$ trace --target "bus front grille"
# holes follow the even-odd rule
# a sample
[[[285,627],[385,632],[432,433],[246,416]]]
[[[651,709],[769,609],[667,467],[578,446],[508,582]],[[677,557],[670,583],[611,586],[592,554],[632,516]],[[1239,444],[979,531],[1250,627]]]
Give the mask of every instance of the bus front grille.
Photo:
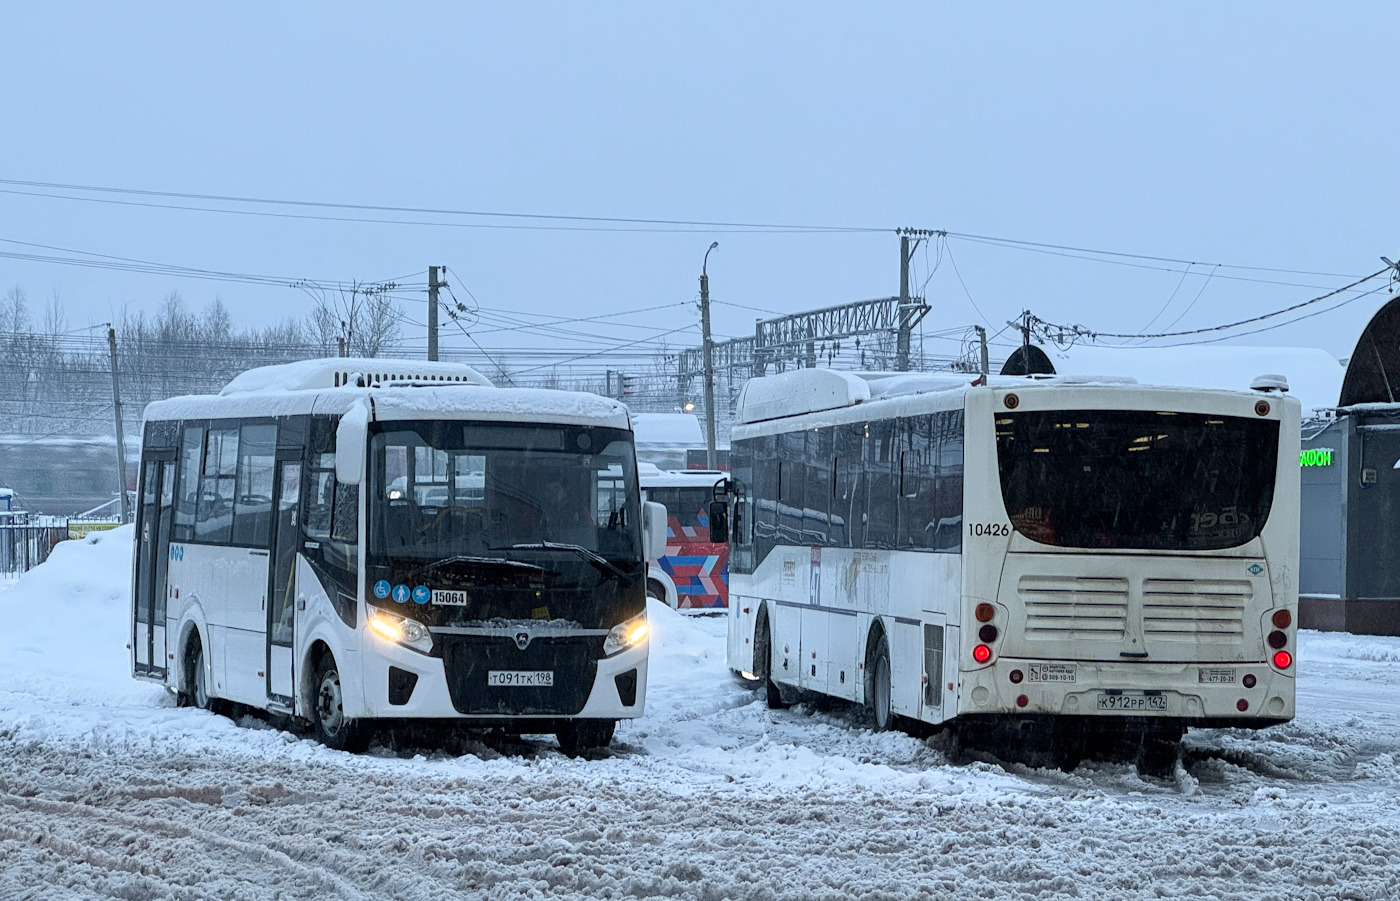
[[[1032,639],[1124,640],[1127,632],[1128,600],[1128,582],[1125,578],[1036,575],[1023,575],[1018,581],[1018,593],[1026,611],[1026,637]]]
[[[1216,644],[1237,644],[1243,641],[1243,619],[1245,607],[1253,599],[1253,584],[1244,580],[1172,579],[1145,579],[1142,584],[1143,628],[1145,637],[1164,640],[1176,640]]]
[[[500,716],[521,715],[575,715],[585,706],[594,684],[598,659],[602,657],[603,636],[536,637],[522,651],[511,637],[489,635],[442,635],[441,639],[448,690],[454,707],[462,715]],[[552,672],[553,685],[548,686],[492,686],[487,683],[490,671],[523,673]]]

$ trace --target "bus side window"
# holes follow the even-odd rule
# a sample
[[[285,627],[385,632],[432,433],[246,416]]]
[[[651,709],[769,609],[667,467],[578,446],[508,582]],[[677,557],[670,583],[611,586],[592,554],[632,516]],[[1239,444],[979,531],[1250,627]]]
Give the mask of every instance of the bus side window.
[[[240,432],[232,541],[235,545],[267,548],[269,544],[273,504],[273,480],[276,440],[276,426],[265,424],[245,424]]]
[[[964,413],[959,410],[936,414],[938,426],[936,433],[938,456],[935,506],[937,525],[936,550],[956,553],[961,551],[963,500],[963,451]]]
[[[180,454],[179,485],[172,539],[176,541],[188,541],[194,538],[204,438],[204,427],[188,427],[184,428]]]
[[[342,484],[337,482],[335,486],[335,499],[331,535],[332,540],[355,544],[358,540],[358,486]]]
[[[313,539],[325,539],[331,536],[332,515],[335,499],[334,454],[317,454],[312,456],[305,522],[306,534]]]
[[[202,542],[226,544],[230,541],[235,495],[235,480],[238,455],[238,428],[209,430],[204,456],[203,474],[201,478],[195,528],[195,538]]]
[[[899,496],[895,422],[891,420],[872,421],[868,424],[863,471],[867,477],[869,487],[866,494],[867,514],[864,547],[874,549],[890,549],[895,547],[895,513]]]

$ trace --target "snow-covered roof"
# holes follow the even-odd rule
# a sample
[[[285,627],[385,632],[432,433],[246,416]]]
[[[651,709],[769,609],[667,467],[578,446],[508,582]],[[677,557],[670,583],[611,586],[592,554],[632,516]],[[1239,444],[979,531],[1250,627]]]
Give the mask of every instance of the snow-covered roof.
[[[651,463],[638,462],[638,476],[642,488],[711,487],[720,480],[728,476],[726,472],[715,470],[663,470]]]
[[[636,443],[640,446],[665,446],[681,448],[703,447],[705,443],[704,435],[697,415],[689,413],[633,413],[632,419]]]
[[[1255,377],[1269,372],[1285,376],[1289,385],[1289,394],[1300,401],[1305,416],[1311,410],[1336,407],[1345,370],[1339,361],[1324,350],[1315,348],[1231,346],[1195,346],[1175,348],[1075,346],[1066,351],[1048,350],[1058,374],[1124,376],[1148,385],[1248,391]]]
[[[458,383],[491,386],[491,381],[471,367],[458,363],[372,358],[321,358],[255,368],[236,376],[221,390],[221,395],[334,388],[363,382],[384,384],[399,383]]]
[[[145,409],[146,420],[273,416],[307,414],[343,414],[363,398],[371,398],[376,420],[430,418],[544,422],[629,428],[628,411],[620,402],[592,394],[544,389],[482,387],[471,383],[438,387],[333,388],[322,390],[251,389],[218,396],[192,395],[153,402]]]

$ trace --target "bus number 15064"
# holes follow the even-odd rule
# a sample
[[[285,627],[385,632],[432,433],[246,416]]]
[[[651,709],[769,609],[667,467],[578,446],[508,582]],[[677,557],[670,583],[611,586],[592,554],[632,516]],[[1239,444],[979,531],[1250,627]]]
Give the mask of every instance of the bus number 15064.
[[[970,536],[979,537],[1008,537],[1012,531],[1008,524],[994,523],[968,523]]]

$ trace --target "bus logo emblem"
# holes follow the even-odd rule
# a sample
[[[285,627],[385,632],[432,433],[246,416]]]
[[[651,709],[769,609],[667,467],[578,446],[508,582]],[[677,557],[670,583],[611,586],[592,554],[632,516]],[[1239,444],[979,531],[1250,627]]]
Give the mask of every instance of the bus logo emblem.
[[[526,649],[530,643],[531,639],[529,632],[525,631],[520,631],[515,634],[514,639],[517,646],[522,651]]]
[[[1259,575],[1264,569],[1257,563],[1252,563],[1248,568],[1249,572],[1255,575]]]

